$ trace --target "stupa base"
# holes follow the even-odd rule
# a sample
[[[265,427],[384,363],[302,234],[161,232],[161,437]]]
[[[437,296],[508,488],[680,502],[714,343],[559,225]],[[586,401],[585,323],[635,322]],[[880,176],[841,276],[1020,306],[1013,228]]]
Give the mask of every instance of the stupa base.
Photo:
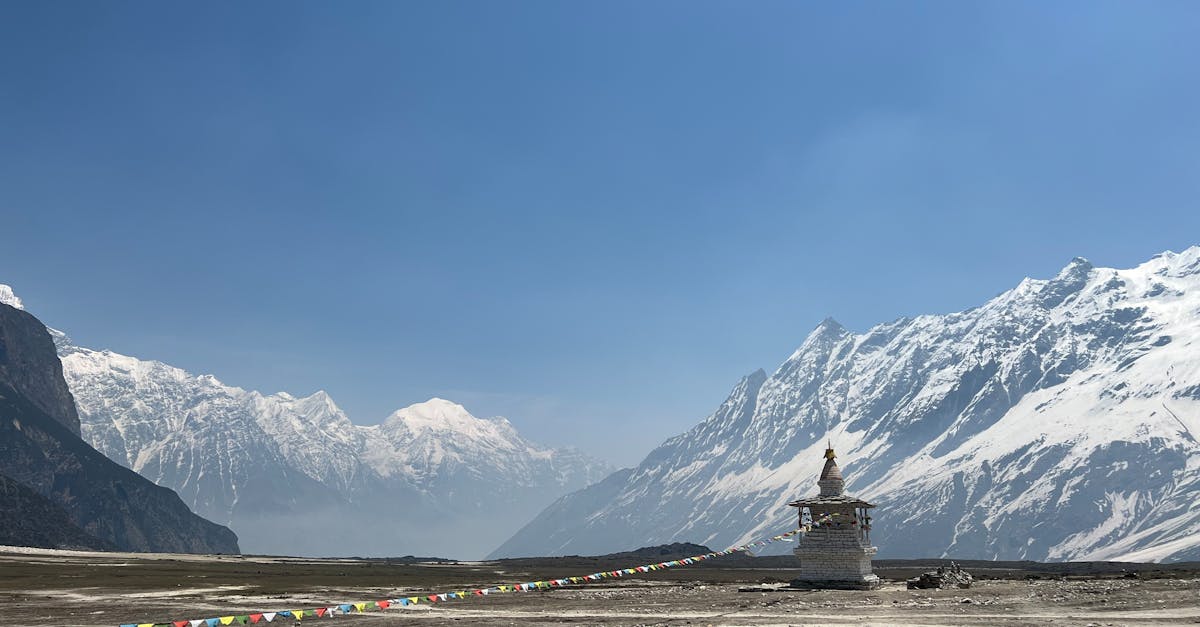
[[[787,589],[798,590],[834,589],[847,590],[875,590],[881,588],[882,582],[876,575],[869,575],[863,578],[849,579],[838,579],[814,580],[800,579],[792,580]]]

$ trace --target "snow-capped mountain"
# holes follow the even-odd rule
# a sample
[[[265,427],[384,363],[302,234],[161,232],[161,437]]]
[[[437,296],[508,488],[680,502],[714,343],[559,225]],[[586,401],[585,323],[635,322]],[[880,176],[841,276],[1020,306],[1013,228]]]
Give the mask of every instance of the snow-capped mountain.
[[[0,284],[0,303],[8,305],[20,310],[24,309],[22,301],[14,292],[10,286],[6,285]]]
[[[542,447],[523,439],[505,418],[477,419],[460,405],[437,398],[396,411],[379,425],[355,425],[324,391],[300,399],[284,393],[268,395],[223,384],[212,375],[195,375],[164,363],[75,346],[65,334],[52,330],[66,379],[79,410],[82,437],[109,458],[178,493],[196,513],[235,529],[244,552],[340,555],[432,555],[478,557],[501,542],[555,498],[606,476],[612,468],[575,450]],[[21,304],[8,286],[0,285],[0,302]]]
[[[641,464],[558,501],[493,553],[497,556],[594,553],[683,540],[721,547],[793,527],[795,514],[786,502],[813,493],[827,439],[833,441],[851,492],[877,503],[872,537],[882,556],[1066,560],[1200,560],[1200,249],[1195,246],[1181,253],[1164,253],[1131,270],[1099,268],[1077,258],[1051,280],[1028,279],[980,307],[957,313],[898,319],[856,335],[832,320],[823,321],[772,375],[759,371],[741,380],[722,406],[695,428],[658,446]]]

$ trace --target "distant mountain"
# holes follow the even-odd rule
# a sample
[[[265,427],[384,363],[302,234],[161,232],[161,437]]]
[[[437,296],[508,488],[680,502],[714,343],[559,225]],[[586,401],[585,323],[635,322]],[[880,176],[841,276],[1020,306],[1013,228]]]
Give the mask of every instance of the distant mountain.
[[[155,485],[135,473],[112,462],[80,438],[78,417],[49,333],[35,317],[8,304],[0,303],[0,520],[4,520],[2,541],[36,546],[110,548],[132,551],[211,553],[238,553],[237,537],[227,529],[194,515],[173,491]]]
[[[398,410],[376,426],[355,425],[324,391],[300,399],[284,393],[268,395],[229,386],[209,375],[195,375],[164,363],[76,346],[64,333],[52,331],[64,374],[78,407],[82,437],[110,458],[161,485],[175,490],[197,513],[235,529],[245,552],[282,554],[390,556],[409,554],[480,558],[557,497],[607,476],[612,467],[572,449],[552,449],[526,441],[505,418],[477,419],[459,404],[436,398]],[[0,297],[20,304],[9,287],[0,285]]]
[[[739,382],[723,405],[693,429],[662,444],[637,466],[557,501],[494,552],[494,556],[604,553],[626,547],[688,540],[722,548],[796,525],[788,500],[814,492],[826,440],[833,440],[851,492],[878,503],[872,535],[882,557],[935,557],[1055,560],[1200,560],[1200,256],[1200,246],[1178,254],[1167,252],[1129,271],[1099,268],[1077,258],[1051,280],[1026,280],[982,306],[959,313],[902,318],[856,335],[832,320],[823,321],[772,375],[757,371]]]

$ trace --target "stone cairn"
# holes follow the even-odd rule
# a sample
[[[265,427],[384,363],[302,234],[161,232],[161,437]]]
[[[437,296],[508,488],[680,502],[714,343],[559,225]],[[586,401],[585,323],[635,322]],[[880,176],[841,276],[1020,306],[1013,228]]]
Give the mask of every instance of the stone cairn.
[[[939,567],[934,571],[928,571],[917,577],[907,580],[907,589],[938,589],[955,587],[965,589],[970,588],[973,582],[973,576],[964,570],[955,562],[951,562],[949,567]]]

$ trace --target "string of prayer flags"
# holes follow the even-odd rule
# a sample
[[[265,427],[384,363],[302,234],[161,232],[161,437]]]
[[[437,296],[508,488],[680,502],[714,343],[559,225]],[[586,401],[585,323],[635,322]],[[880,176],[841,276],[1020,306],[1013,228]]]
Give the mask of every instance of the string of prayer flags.
[[[216,627],[237,624],[254,624],[271,623],[278,619],[296,619],[313,618],[355,614],[388,609],[394,606],[406,607],[423,603],[435,604],[447,601],[494,594],[547,589],[622,577],[693,564],[713,558],[746,551],[753,547],[762,546],[787,539],[800,533],[805,533],[831,520],[835,516],[827,514],[797,529],[762,540],[696,556],[615,570],[549,580],[492,586],[465,591],[456,591],[391,599],[333,604],[320,607],[234,615],[160,623],[130,623],[119,627]]]

